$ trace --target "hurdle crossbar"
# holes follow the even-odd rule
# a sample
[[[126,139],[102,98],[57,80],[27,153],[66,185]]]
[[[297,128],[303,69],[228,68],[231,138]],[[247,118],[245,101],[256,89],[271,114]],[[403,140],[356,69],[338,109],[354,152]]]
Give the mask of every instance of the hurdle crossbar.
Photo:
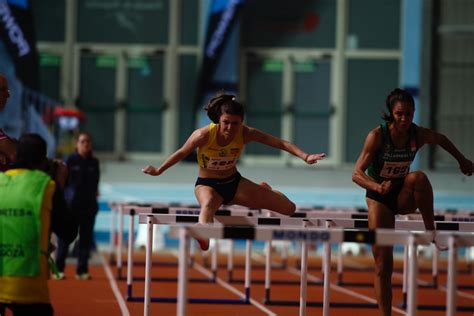
[[[271,236],[265,235],[265,227],[259,227],[257,231],[255,227],[224,227],[225,232],[223,236],[217,236],[207,235],[203,232],[199,232],[199,229],[204,229],[211,228],[211,226],[202,227],[200,226],[192,225],[189,229],[200,238],[213,238],[217,237],[224,238],[233,238],[267,240],[272,239],[297,239],[299,238],[303,240],[320,239],[324,239],[326,235],[318,235],[314,228],[305,229],[305,231],[280,228],[274,228],[266,231],[267,235],[271,231]],[[361,237],[373,232],[343,232],[346,234],[355,234],[356,238],[345,238],[344,240],[335,238],[333,230],[331,233],[331,242],[340,242],[344,241],[359,242],[364,242],[371,243],[371,240]],[[159,216],[155,215],[140,215],[140,222],[142,223],[146,222],[151,228],[154,224],[163,224],[167,222],[170,223],[171,218],[163,218],[163,215]],[[392,234],[388,241],[384,241],[383,236],[377,239],[377,244],[384,245],[385,243],[389,244],[402,243],[406,242],[406,232],[398,232],[400,239],[397,239],[397,235]],[[145,287],[145,306],[150,302],[150,296],[147,297],[147,288],[149,288],[149,281],[147,277],[145,283],[148,283]],[[426,238],[429,238],[423,241],[429,244],[431,235],[425,232]],[[285,237],[285,232],[288,234],[294,234],[293,237],[289,238],[289,235]],[[192,222],[189,218],[184,221],[188,223]],[[148,264],[146,273],[149,274],[148,268],[151,268]],[[258,235],[262,231],[262,236]],[[416,241],[420,244],[420,239]],[[180,221],[175,218],[174,221]],[[149,251],[149,247],[147,247],[147,252]],[[150,234],[150,229],[148,231]],[[473,238],[474,236],[469,236]]]

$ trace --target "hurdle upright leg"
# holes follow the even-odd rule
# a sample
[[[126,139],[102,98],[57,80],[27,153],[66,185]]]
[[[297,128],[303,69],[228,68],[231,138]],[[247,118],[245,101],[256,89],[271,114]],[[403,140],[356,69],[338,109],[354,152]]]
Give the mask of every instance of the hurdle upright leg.
[[[145,272],[145,277],[144,300],[144,316],[148,316],[150,311],[150,303],[151,299],[150,295],[151,279],[152,255],[153,239],[153,225],[152,216],[147,216],[147,238],[146,249]]]
[[[289,242],[284,242],[282,249],[282,257],[281,268],[285,270],[288,265],[289,249]]]
[[[455,236],[451,235],[448,239],[449,250],[448,257],[448,275],[447,294],[446,298],[447,298],[446,306],[447,310],[447,316],[455,316],[457,309],[456,295],[457,287],[457,254],[456,241]]]
[[[271,252],[272,244],[271,240],[270,240],[266,242],[266,246],[265,267],[265,292],[264,303],[266,304],[270,302],[270,296],[271,276],[271,260],[272,256]]]
[[[466,247],[465,250],[465,258],[467,267],[466,268],[469,274],[473,273],[472,272],[472,264],[473,266],[472,259],[472,251],[474,250],[473,247]]]
[[[123,216],[123,209],[121,204],[119,207],[119,215],[118,213],[119,219],[119,224],[118,239],[116,253],[117,269],[118,279],[122,279],[122,269],[123,265],[122,258],[123,236],[124,223]]]
[[[230,243],[227,264],[227,278],[228,282],[232,282],[233,277],[234,259],[234,240],[230,239],[229,242]]]
[[[116,245],[117,237],[116,216],[116,212],[117,212],[115,207],[111,208],[111,216],[110,237],[109,241],[110,245],[110,256],[109,261],[112,266],[114,260],[115,260],[114,256],[116,256]]]
[[[245,268],[245,300],[247,304],[250,300],[250,294],[251,274],[251,253],[252,241],[247,239],[246,243],[246,247]]]
[[[330,298],[330,283],[331,261],[331,246],[329,242],[324,242],[323,251],[324,251],[323,260],[324,273],[323,278],[324,282],[323,291],[323,316],[329,316]],[[326,220],[326,228],[330,228],[330,223]]]
[[[219,242],[216,238],[214,241],[215,241],[214,246],[212,250],[211,264],[212,278],[212,282],[216,282],[217,277],[218,261],[219,246]]]
[[[128,242],[128,246],[127,269],[127,299],[131,297],[132,297],[132,293],[133,271],[133,258],[134,236],[134,213],[133,211],[130,215],[129,228]]]
[[[190,249],[189,262],[189,266],[192,267],[194,266],[195,260],[195,249],[196,251],[195,243],[190,242]]]
[[[300,298],[300,306],[299,315],[301,316],[305,316],[306,314],[307,289],[307,272],[308,250],[308,245],[306,240],[305,240],[301,242],[301,275]]]
[[[342,246],[343,248],[343,243],[340,243],[338,247],[337,260],[337,284],[342,284],[343,282],[343,253]]]
[[[188,298],[187,297],[188,273],[189,247],[189,237],[187,231],[185,227],[179,229],[179,241],[180,239],[179,248],[179,272],[178,281],[177,304],[177,316],[185,316]]]
[[[409,242],[408,247],[408,277],[409,281],[408,286],[408,295],[407,314],[411,316],[415,316],[417,312],[417,260],[415,235],[411,234],[408,241]]]
[[[408,269],[409,271],[408,262],[409,255],[408,250],[408,246],[406,245],[404,246],[403,267],[403,278],[402,283],[403,281],[402,288],[402,304],[401,308],[406,309],[407,305],[407,297],[408,277]]]
[[[438,284],[439,266],[439,251],[437,247],[433,244],[431,246],[433,250],[432,253],[433,258],[432,259],[432,274],[433,284],[433,288],[437,288]]]

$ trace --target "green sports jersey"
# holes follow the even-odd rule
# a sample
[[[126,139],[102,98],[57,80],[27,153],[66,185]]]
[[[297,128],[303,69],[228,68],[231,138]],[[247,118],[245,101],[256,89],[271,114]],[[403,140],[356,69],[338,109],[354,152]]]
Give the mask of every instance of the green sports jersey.
[[[47,174],[41,171],[34,170],[29,170],[13,176],[4,173],[0,173],[0,276],[29,276],[33,277],[39,275],[40,269],[40,254],[41,210],[45,190],[50,178]]]
[[[392,141],[387,123],[385,122],[380,125],[382,132],[382,146],[377,151],[374,159],[367,171],[369,176],[378,182],[381,182],[385,180],[402,179],[409,173],[410,166],[414,159],[418,149],[416,138],[417,125],[413,123],[410,127],[409,134],[409,138],[406,144],[403,148],[396,148]]]

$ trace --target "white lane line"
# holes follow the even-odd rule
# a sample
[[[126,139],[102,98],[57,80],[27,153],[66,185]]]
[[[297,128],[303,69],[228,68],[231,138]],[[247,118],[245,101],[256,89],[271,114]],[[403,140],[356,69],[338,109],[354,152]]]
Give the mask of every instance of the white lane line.
[[[432,282],[427,281],[417,278],[418,285],[429,286],[433,284]],[[393,272],[392,275],[394,279],[398,279],[403,281],[403,273],[395,272]]]
[[[232,292],[238,296],[243,299],[245,298],[245,294],[234,287],[227,282],[222,279],[218,277],[216,277],[216,281],[218,284]],[[257,301],[251,298],[249,298],[249,302],[260,310],[268,315],[274,316],[278,315],[273,312]],[[195,268],[199,271],[204,274],[206,271],[208,275],[208,277],[212,277],[212,275],[210,272],[200,265],[195,263]]]
[[[459,296],[469,299],[474,300],[474,295],[471,294],[464,291],[458,290],[456,290],[456,294]],[[438,290],[445,292],[447,292],[447,288],[444,286],[438,286]]]
[[[119,290],[112,272],[110,268],[103,255],[100,255],[102,264],[105,272],[109,281],[111,288],[122,313],[122,316],[130,316],[127,306],[121,293]]]
[[[333,284],[330,285],[331,288],[349,295],[371,303],[376,304],[377,302],[376,300],[372,298],[347,289],[345,289],[337,285]],[[289,266],[288,271],[291,273],[295,275],[300,276],[300,271],[297,269]],[[316,282],[320,282],[323,281],[319,278],[313,275],[309,274],[307,274],[309,280],[310,279]]]
[[[245,299],[245,294],[222,279],[218,277],[216,277],[216,282],[220,285],[241,298],[241,299]],[[251,298],[249,298],[249,302],[260,310],[268,315],[273,316],[277,316],[277,314],[276,314],[257,301]],[[202,274],[209,278],[212,278],[213,276],[212,272],[205,268],[201,265],[196,262],[195,261],[193,267]],[[173,254],[178,258],[179,258],[178,252],[174,251],[173,250]]]
[[[331,283],[330,286],[331,289],[341,292],[350,296],[352,296],[360,299],[367,302],[376,304],[377,302],[376,300],[370,297],[356,292],[351,290],[346,289],[342,287]],[[321,282],[322,280],[315,276],[308,273],[307,276],[308,280],[311,280],[317,282]],[[392,310],[403,315],[407,315],[405,311],[396,307],[397,306],[392,306]],[[300,276],[300,271],[294,268],[290,267],[288,269],[289,272],[294,274]]]
[[[370,297],[342,287],[331,283],[330,288],[339,292],[345,293],[347,295],[355,297],[367,302],[375,304],[377,304],[377,300]],[[287,271],[298,276],[300,276],[301,275],[299,270],[295,268],[291,267],[287,267]],[[309,281],[310,280],[317,282],[323,281],[319,278],[309,273],[307,273],[307,277]],[[403,315],[407,315],[405,311],[395,306],[392,306],[392,310],[399,313]],[[256,260],[263,261],[260,257]]]

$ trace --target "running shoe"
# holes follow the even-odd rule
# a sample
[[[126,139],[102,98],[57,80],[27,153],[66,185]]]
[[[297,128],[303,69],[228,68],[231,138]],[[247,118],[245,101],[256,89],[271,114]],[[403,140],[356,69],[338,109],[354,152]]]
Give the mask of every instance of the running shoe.
[[[77,280],[90,280],[91,278],[90,274],[88,273],[79,273],[81,274],[76,274],[76,276],[75,276]]]
[[[207,251],[209,248],[210,243],[209,240],[200,239],[196,239],[196,240],[198,243],[202,251]]]
[[[53,273],[52,275],[52,279],[55,280],[64,280],[65,278],[65,274],[63,272],[59,272],[57,273]]]

